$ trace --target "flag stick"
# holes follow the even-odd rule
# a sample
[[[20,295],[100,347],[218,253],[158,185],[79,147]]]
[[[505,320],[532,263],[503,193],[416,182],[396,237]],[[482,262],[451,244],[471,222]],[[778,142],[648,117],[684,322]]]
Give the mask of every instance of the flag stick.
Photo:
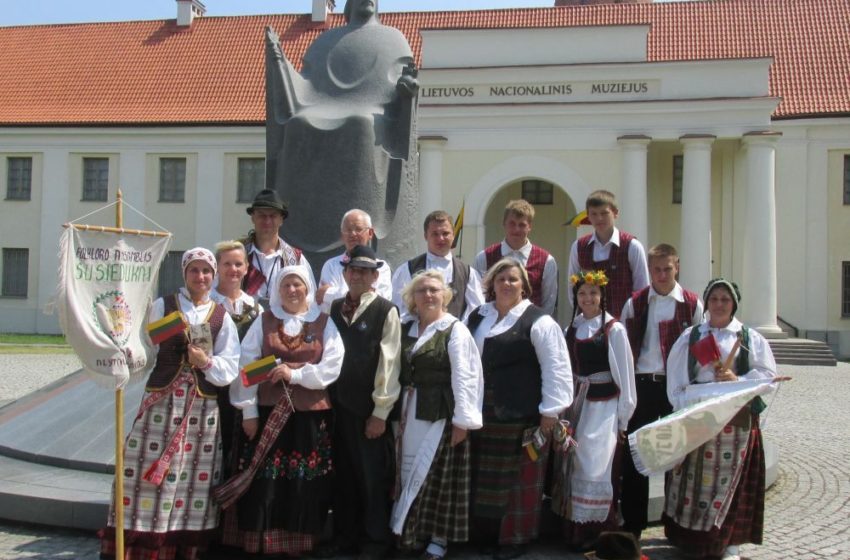
[[[117,388],[115,392],[115,474],[114,510],[116,514],[115,527],[115,542],[116,550],[115,559],[124,560],[124,522],[123,499],[124,495],[123,480],[124,463],[123,458],[124,417],[123,406],[123,388]],[[119,187],[117,194],[116,217],[116,229],[123,230],[123,208],[122,193]]]

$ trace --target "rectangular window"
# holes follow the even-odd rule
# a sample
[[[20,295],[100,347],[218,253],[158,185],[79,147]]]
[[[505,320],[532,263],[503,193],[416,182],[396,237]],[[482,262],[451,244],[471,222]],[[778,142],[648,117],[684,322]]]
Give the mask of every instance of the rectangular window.
[[[534,205],[553,205],[553,185],[545,181],[537,180],[524,180],[522,183],[522,193],[521,197],[528,202]]]
[[[184,202],[185,198],[186,162],[186,158],[160,158],[159,202]]]
[[[31,200],[32,167],[32,157],[9,157],[7,160],[7,191],[6,198],[9,200]]]
[[[28,285],[28,249],[8,248],[4,248],[2,254],[2,297],[27,297]]]
[[[95,158],[83,157],[83,186],[82,201],[107,201],[108,192],[109,158]]]
[[[674,155],[673,158],[672,185],[672,204],[681,204],[682,202],[683,168],[683,155]]]
[[[842,265],[842,317],[850,317],[850,262],[844,261]]]
[[[844,155],[843,182],[843,203],[846,205],[850,205],[850,155]]]
[[[237,202],[242,203],[249,203],[253,202],[255,196],[264,188],[265,176],[265,158],[238,158],[237,198]]]
[[[159,272],[158,283],[158,296],[163,297],[177,292],[184,284],[182,276],[182,271],[181,262],[183,251],[169,251],[162,262]]]

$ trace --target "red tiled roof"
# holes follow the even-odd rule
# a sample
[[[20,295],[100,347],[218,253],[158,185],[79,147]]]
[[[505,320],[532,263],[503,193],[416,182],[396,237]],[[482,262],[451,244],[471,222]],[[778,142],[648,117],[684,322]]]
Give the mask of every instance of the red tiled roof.
[[[281,36],[287,56],[298,65],[306,48],[323,29],[313,24],[307,14],[199,18],[188,28],[177,27],[174,20],[15,27],[0,27],[0,125],[235,124],[261,124],[264,120],[264,27],[273,26]],[[654,61],[757,57],[773,57],[769,94],[783,98],[773,117],[786,118],[850,114],[850,0],[718,0],[696,2],[606,5],[453,12],[385,13],[381,22],[398,28],[406,35],[418,59],[421,48],[420,29],[556,27],[639,24],[649,24],[648,59]],[[329,19],[332,26],[344,23],[337,13]]]

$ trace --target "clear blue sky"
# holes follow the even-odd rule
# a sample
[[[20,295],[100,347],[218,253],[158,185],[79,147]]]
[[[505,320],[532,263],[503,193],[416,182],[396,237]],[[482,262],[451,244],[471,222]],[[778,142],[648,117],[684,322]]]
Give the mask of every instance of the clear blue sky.
[[[0,12],[0,26],[105,21],[116,21],[175,18],[176,14],[176,0],[4,0]],[[380,0],[380,10],[384,12],[405,11],[479,9],[518,7],[546,7],[554,5],[554,0]],[[310,11],[313,0],[202,0],[206,7],[208,16],[241,15],[272,13],[306,13]],[[346,0],[337,0],[336,12],[341,12]],[[680,1],[676,0],[655,0],[660,1]]]

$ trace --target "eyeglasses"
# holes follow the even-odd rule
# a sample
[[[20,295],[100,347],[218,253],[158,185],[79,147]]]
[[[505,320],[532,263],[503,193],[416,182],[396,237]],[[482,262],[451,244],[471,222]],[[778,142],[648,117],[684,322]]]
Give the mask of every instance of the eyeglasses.
[[[343,228],[342,233],[346,235],[361,235],[371,229],[370,227],[355,227],[353,228]]]
[[[421,295],[425,294],[430,295],[435,295],[440,293],[443,291],[441,288],[429,287],[424,287],[415,289],[415,293]]]

